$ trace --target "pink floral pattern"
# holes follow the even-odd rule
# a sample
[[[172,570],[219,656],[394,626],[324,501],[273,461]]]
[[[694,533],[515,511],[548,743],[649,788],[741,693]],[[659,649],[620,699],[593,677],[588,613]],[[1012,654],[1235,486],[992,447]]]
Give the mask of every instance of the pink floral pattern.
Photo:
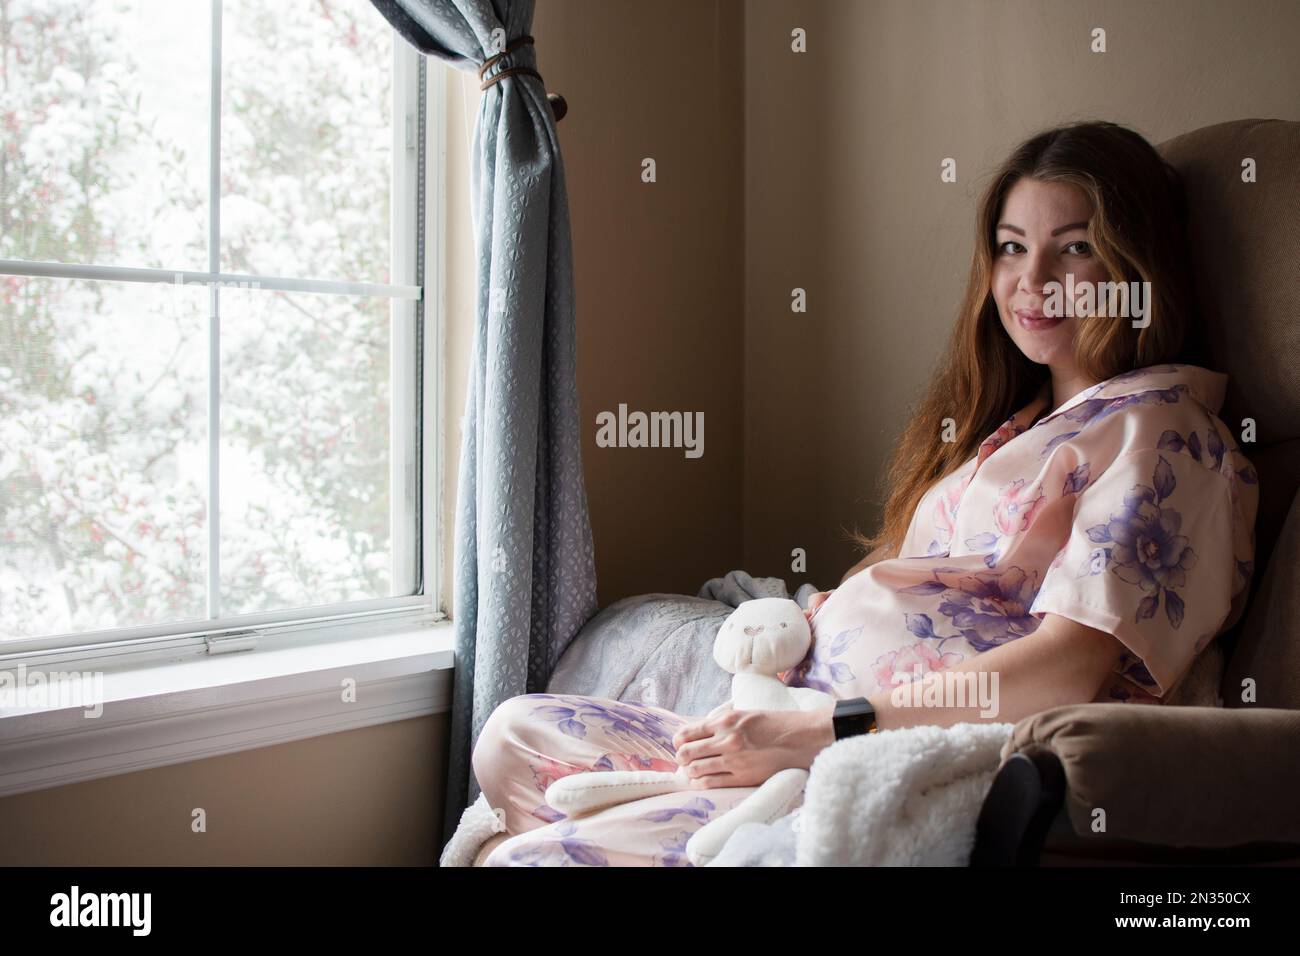
[[[611,770],[676,772],[678,765],[676,760],[632,753],[606,752],[592,766],[591,770]]]
[[[1027,529],[1046,498],[1036,485],[1027,485],[1025,478],[1017,478],[1002,489],[994,506],[993,517],[994,529],[999,536],[1013,536]]]
[[[671,735],[692,719],[652,706],[608,698],[534,693],[508,699],[485,725],[473,753],[475,773],[484,797],[506,824],[506,837],[484,859],[487,866],[635,866],[690,867],[685,845],[698,829],[729,811],[755,791],[757,787],[688,788],[618,804],[571,818],[536,800],[553,781],[580,771],[637,770],[677,771],[674,752],[660,741],[661,732]]]
[[[530,763],[529,768],[532,773],[534,785],[539,792],[543,793],[557,780],[574,772],[582,772],[582,768],[573,766],[564,762],[548,759],[544,757]]]
[[[934,672],[942,671],[964,660],[965,656],[953,650],[942,654],[934,647],[922,642],[917,642],[894,651],[887,652],[872,663],[872,671],[878,687],[887,690],[921,679]]]
[[[927,550],[928,554],[943,553],[947,551],[956,528],[959,506],[970,476],[964,480],[951,482],[947,490],[936,496],[931,513],[932,520],[936,533]]]

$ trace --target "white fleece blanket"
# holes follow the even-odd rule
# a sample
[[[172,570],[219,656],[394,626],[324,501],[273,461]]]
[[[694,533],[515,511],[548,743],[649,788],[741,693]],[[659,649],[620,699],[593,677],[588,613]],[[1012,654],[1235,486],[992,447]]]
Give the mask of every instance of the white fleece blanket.
[[[471,867],[478,852],[494,834],[505,830],[504,811],[495,811],[488,803],[484,794],[480,793],[476,801],[464,809],[456,831],[445,846],[440,858],[440,867]]]
[[[801,807],[770,825],[754,823],[741,825],[709,866],[967,866],[975,837],[975,825],[1014,725],[1007,723],[964,723],[950,727],[920,726],[849,738],[824,749],[813,762]]]

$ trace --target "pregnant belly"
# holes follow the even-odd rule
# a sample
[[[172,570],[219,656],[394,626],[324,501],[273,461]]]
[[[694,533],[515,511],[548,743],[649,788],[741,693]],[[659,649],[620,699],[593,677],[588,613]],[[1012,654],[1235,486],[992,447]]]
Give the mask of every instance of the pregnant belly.
[[[918,680],[932,672],[945,670],[963,661],[973,651],[961,637],[936,639],[919,636],[908,624],[907,608],[895,605],[893,589],[863,573],[848,581],[823,603],[811,619],[813,641],[802,662],[779,676],[787,686],[810,687],[838,699],[867,696]]]

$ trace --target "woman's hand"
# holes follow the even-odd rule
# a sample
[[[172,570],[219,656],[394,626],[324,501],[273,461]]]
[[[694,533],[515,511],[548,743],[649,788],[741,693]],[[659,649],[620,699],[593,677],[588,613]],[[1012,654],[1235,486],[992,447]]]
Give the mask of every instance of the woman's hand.
[[[673,737],[678,763],[685,768],[694,789],[758,786],[778,771],[789,768],[809,769],[813,760],[820,751],[835,741],[830,707],[813,711],[729,710],[716,717],[700,719],[681,728]]]

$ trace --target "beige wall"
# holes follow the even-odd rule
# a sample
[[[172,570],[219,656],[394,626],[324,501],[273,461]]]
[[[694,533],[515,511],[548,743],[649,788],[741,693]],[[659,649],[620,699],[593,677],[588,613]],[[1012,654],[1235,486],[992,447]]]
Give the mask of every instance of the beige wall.
[[[549,89],[565,95],[571,111],[558,126],[567,176],[573,231],[583,452],[602,606],[624,596],[659,591],[694,594],[705,580],[739,566],[741,557],[740,504],[743,376],[742,195],[743,16],[737,0],[592,3],[588,0],[540,0],[535,23],[540,69]],[[690,460],[680,448],[597,448],[595,420],[601,410],[616,413],[620,402],[631,410],[704,412],[704,455]],[[641,161],[647,156],[657,160],[657,183],[641,182]]]
[[[0,799],[0,865],[114,866],[311,865],[432,865],[437,861],[448,726],[446,715],[438,714],[28,793]],[[194,808],[205,810],[207,832],[191,832]]]
[[[694,594],[704,579],[738,568],[829,588],[855,557],[837,530],[853,522],[873,526],[875,477],[952,319],[970,254],[974,199],[980,176],[1020,139],[1043,124],[1099,116],[1132,125],[1155,142],[1201,125],[1240,117],[1300,118],[1300,6],[1293,2],[1000,3],[759,0],[681,0],[648,4],[624,0],[539,0],[533,31],[547,88],[565,94],[572,112],[559,124],[573,224],[583,445],[602,606],[627,595],[658,591]],[[14,863],[430,863],[436,857],[445,770],[446,714],[0,799],[0,844]],[[474,295],[464,125],[477,114],[478,84],[449,76],[448,212],[443,583],[450,598],[456,476]],[[688,461],[678,449],[598,449],[594,416],[622,402],[631,409],[705,411],[705,456]],[[201,838],[187,829],[192,806],[209,809],[210,833]],[[937,165],[947,155],[958,159],[959,183],[941,185]],[[1107,28],[1109,53],[1087,53],[1088,30]],[[808,30],[809,53],[789,53],[789,30]],[[788,311],[793,287],[808,290],[809,313]],[[789,572],[789,551],[807,548],[808,573]],[[656,158],[659,182],[640,183],[640,160]]]

